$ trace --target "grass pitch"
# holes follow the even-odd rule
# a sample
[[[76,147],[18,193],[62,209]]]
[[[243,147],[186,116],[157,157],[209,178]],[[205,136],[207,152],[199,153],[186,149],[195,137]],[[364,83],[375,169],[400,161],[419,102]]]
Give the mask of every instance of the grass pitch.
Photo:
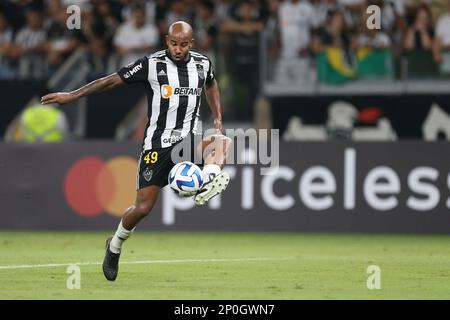
[[[450,299],[450,236],[342,235],[316,234],[240,233],[147,233],[137,231],[124,246],[118,279],[114,282],[105,281],[101,268],[104,251],[104,241],[109,233],[73,232],[0,232],[0,299]],[[66,284],[68,277],[67,264],[80,263],[81,277],[81,289],[68,290]],[[366,268],[371,265],[378,265],[381,270],[381,290],[369,290],[366,285],[369,275]]]

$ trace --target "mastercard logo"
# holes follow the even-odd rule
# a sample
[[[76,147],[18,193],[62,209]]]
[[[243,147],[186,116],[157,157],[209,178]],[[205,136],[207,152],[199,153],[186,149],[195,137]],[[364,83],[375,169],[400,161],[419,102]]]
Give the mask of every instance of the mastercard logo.
[[[166,99],[171,97],[173,93],[173,91],[172,87],[166,84],[161,86],[161,94],[163,98],[167,98]]]
[[[64,192],[67,203],[74,211],[83,216],[90,217],[94,217],[103,214],[105,212],[117,217],[121,217],[126,209],[135,202],[136,192],[136,175],[137,161],[131,157],[119,156],[106,161],[96,157],[86,157],[79,160],[72,165],[68,170],[64,180]]]

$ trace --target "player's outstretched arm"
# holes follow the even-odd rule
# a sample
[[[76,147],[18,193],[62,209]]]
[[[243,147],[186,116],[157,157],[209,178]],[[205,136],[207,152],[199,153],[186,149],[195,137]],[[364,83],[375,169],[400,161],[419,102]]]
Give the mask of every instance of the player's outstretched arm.
[[[89,95],[93,93],[107,90],[115,87],[120,85],[124,83],[123,81],[117,73],[115,73],[105,77],[97,79],[80,88],[70,92],[61,92],[51,93],[46,95],[41,98],[41,104],[49,104],[53,103],[64,104],[70,103],[82,97]]]

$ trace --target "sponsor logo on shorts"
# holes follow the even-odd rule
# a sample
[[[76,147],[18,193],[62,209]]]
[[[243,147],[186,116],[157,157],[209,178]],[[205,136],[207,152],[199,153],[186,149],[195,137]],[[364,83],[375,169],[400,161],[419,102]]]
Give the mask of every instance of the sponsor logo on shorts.
[[[173,144],[183,140],[183,137],[179,136],[172,136],[169,138],[165,138],[163,139],[163,143],[169,143]]]

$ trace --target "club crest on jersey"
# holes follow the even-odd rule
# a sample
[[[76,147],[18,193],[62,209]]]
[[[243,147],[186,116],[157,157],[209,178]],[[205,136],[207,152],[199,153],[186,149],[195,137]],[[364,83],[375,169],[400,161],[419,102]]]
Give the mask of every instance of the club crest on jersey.
[[[166,99],[170,98],[173,95],[186,96],[193,95],[200,96],[202,92],[202,88],[179,87],[172,87],[169,85],[165,84],[161,86],[161,96]]]
[[[205,76],[204,73],[203,65],[199,64],[195,65],[197,66],[197,71],[200,79],[204,79]]]

